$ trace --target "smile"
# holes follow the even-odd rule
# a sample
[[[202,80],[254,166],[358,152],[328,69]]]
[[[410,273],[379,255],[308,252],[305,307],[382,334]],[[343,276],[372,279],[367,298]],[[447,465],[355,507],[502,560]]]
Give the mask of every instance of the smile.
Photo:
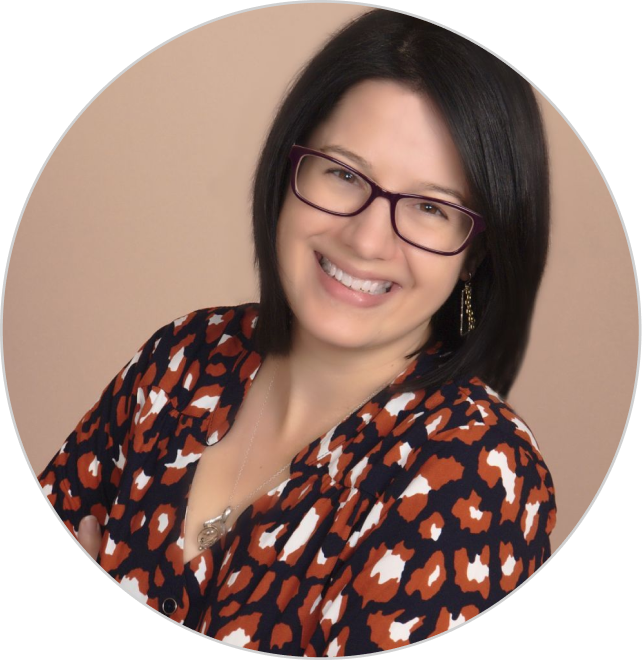
[[[323,255],[318,255],[320,264],[325,273],[346,287],[354,291],[365,293],[375,296],[384,294],[390,291],[393,283],[389,281],[375,280],[362,280],[343,271],[334,264]]]

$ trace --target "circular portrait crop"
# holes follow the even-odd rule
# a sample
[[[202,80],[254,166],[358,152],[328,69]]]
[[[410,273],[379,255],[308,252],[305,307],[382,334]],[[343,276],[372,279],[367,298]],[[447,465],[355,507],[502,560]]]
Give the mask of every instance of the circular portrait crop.
[[[336,3],[304,3],[256,9],[204,24],[164,44],[118,76],[72,124],[44,167],[25,207],[13,247],[4,299],[4,358],[13,414],[38,485],[70,535],[124,591],[177,624],[229,645],[286,656],[341,656],[377,653],[422,642],[464,624],[512,594],[544,566],[583,516],[610,467],[627,420],[635,378],[638,332],[636,288],[626,237],[607,187],[583,144],[549,102],[508,64],[475,43],[439,25],[396,11]],[[33,413],[33,393],[43,381],[58,383]],[[586,307],[602,310],[587,322]]]

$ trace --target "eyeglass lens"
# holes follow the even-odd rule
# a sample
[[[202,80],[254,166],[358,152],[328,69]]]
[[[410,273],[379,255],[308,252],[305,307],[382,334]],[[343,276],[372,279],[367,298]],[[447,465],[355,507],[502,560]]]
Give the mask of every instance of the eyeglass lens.
[[[398,231],[406,239],[425,248],[447,252],[457,250],[465,241],[472,230],[474,225],[472,217],[465,213],[445,204],[416,198],[401,198],[396,205],[395,218]],[[300,160],[296,175],[296,188],[300,195],[313,204],[333,213],[351,213],[357,211],[369,198],[372,190],[370,184],[358,175],[325,158],[307,153]]]

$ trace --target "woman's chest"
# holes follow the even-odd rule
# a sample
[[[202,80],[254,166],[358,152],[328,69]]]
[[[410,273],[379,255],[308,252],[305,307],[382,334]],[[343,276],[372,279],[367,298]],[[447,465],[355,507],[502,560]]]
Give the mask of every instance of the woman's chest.
[[[229,530],[248,507],[260,500],[290,476],[289,470],[293,457],[290,453],[278,448],[273,439],[261,434],[252,439],[251,429],[240,423],[234,425],[222,440],[204,450],[195,467],[193,476],[188,488],[188,500],[185,519],[183,552],[185,562],[189,562],[213,542],[217,542],[218,533],[210,534],[203,524],[223,515],[223,529]]]

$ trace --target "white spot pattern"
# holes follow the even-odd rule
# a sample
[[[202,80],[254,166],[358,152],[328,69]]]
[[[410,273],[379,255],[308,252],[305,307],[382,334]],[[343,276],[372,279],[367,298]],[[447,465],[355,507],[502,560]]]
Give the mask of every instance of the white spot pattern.
[[[316,561],[317,563],[322,565],[326,563],[327,559],[323,552],[322,548],[319,548],[318,552],[317,553]]]
[[[109,534],[107,540],[105,547],[104,554],[105,555],[113,555],[114,552],[116,548],[116,544],[113,540]]]
[[[494,390],[489,386],[485,383],[484,387],[487,393],[494,397],[495,397],[500,401],[504,401],[500,395]]]
[[[305,515],[286,543],[279,557],[280,560],[287,561],[288,557],[306,544],[312,535],[320,518],[314,506]]]
[[[462,614],[455,618],[452,617],[452,614],[449,613],[449,623],[448,630],[450,630],[466,622],[466,617]]]
[[[340,645],[337,638],[334,638],[327,647],[327,657],[337,657],[341,649]]]
[[[319,594],[312,605],[310,611],[310,613],[314,612],[315,610],[318,606],[321,601],[321,595]]]
[[[510,554],[502,565],[502,573],[507,576],[512,574],[516,565],[515,558]]]
[[[125,380],[127,374],[129,370],[133,365],[137,363],[139,359],[142,354],[142,349],[141,349],[134,355],[123,371],[121,375],[122,380]]]
[[[274,530],[270,531],[264,531],[261,535],[259,539],[259,547],[262,549],[269,547],[274,547],[276,541],[279,533],[284,527],[283,525],[278,525]]]
[[[483,516],[483,512],[473,506],[469,506],[469,513],[471,517],[475,520],[481,520]]]
[[[181,347],[172,358],[169,363],[168,367],[170,371],[176,372],[180,366],[180,365],[184,358],[184,347]]]
[[[438,579],[441,573],[440,565],[436,565],[434,569],[428,578],[428,582],[427,583],[429,587]]]
[[[439,416],[432,420],[432,422],[428,424],[426,424],[426,431],[429,438],[431,436],[430,435],[439,425],[441,423],[442,417],[440,414]]]
[[[522,420],[517,417],[515,417],[511,420],[519,430],[525,433],[528,437],[532,445],[539,451],[539,447],[536,441],[529,428],[525,424]]]
[[[404,641],[408,641],[413,626],[420,620],[416,617],[404,623],[396,621],[392,622],[389,628],[389,635],[391,640],[395,642]]]
[[[499,468],[503,485],[506,492],[506,499],[509,503],[513,503],[515,496],[515,491],[516,475],[509,467],[507,457],[503,452],[494,449],[489,452],[487,459],[488,466],[496,467]]]
[[[540,503],[536,502],[534,503],[526,503],[526,516],[524,536],[526,538],[529,533],[531,528],[536,514],[539,509]]]
[[[165,513],[161,513],[158,517],[158,529],[159,533],[160,533],[164,532],[167,528],[169,524],[169,518],[167,514]]]
[[[220,641],[239,647],[243,647],[251,641],[251,638],[245,631],[242,627],[240,627],[225,636]]]
[[[97,456],[95,456],[93,460],[88,467],[88,471],[92,476],[97,477],[98,473],[99,462]]]
[[[336,598],[327,602],[324,606],[322,612],[322,620],[329,620],[333,624],[337,622],[340,614],[341,607],[344,597],[342,591]]]
[[[480,555],[476,555],[475,560],[471,563],[468,564],[467,572],[467,576],[469,580],[474,581],[480,583],[484,581],[489,575],[489,567],[481,562],[481,558]]]
[[[134,482],[137,489],[142,491],[148,483],[150,481],[151,477],[147,475],[142,471],[136,478]]]
[[[422,475],[417,475],[408,485],[405,490],[401,493],[400,497],[410,497],[419,494],[427,495],[430,492],[431,488],[426,478]]]
[[[415,399],[417,395],[413,392],[406,392],[392,397],[385,406],[385,410],[391,415],[396,417],[400,412],[406,409],[408,403],[409,403]]]
[[[379,576],[378,583],[382,584],[390,580],[395,580],[399,583],[405,566],[405,561],[391,550],[387,549],[385,553],[374,565],[371,572],[371,577]]]
[[[352,487],[354,487],[359,477],[362,473],[365,468],[368,464],[368,456],[364,456],[349,472],[349,482]]]
[[[198,566],[194,574],[200,585],[205,581],[206,575],[206,564],[205,557],[201,556]]]
[[[370,510],[360,530],[355,530],[350,537],[348,543],[350,547],[354,547],[359,539],[366,534],[368,530],[375,527],[379,523],[383,506],[383,502],[377,502]]]
[[[149,393],[149,397],[152,403],[151,407],[145,415],[141,417],[140,415],[144,402],[144,394],[141,388],[138,388],[137,397],[138,395],[138,401],[142,404],[137,417],[136,423],[143,423],[145,419],[151,415],[157,415],[167,402],[168,400],[167,394],[162,390],[151,390]]]
[[[204,395],[195,400],[191,402],[191,405],[200,408],[206,409],[212,412],[216,407],[220,398],[219,396]]]
[[[177,453],[175,460],[171,463],[166,464],[166,468],[176,468],[180,469],[185,467],[190,464],[198,460],[200,456],[200,454],[191,453],[186,455],[182,455],[183,447]]]
[[[405,467],[407,459],[410,454],[412,450],[411,446],[407,442],[403,442],[399,447],[400,454],[400,458],[397,462],[401,467]]]
[[[125,463],[125,456],[122,449],[122,447],[119,443],[118,447],[119,451],[119,455],[118,458],[114,462],[115,467],[120,470],[121,470],[121,472],[124,467]]]

